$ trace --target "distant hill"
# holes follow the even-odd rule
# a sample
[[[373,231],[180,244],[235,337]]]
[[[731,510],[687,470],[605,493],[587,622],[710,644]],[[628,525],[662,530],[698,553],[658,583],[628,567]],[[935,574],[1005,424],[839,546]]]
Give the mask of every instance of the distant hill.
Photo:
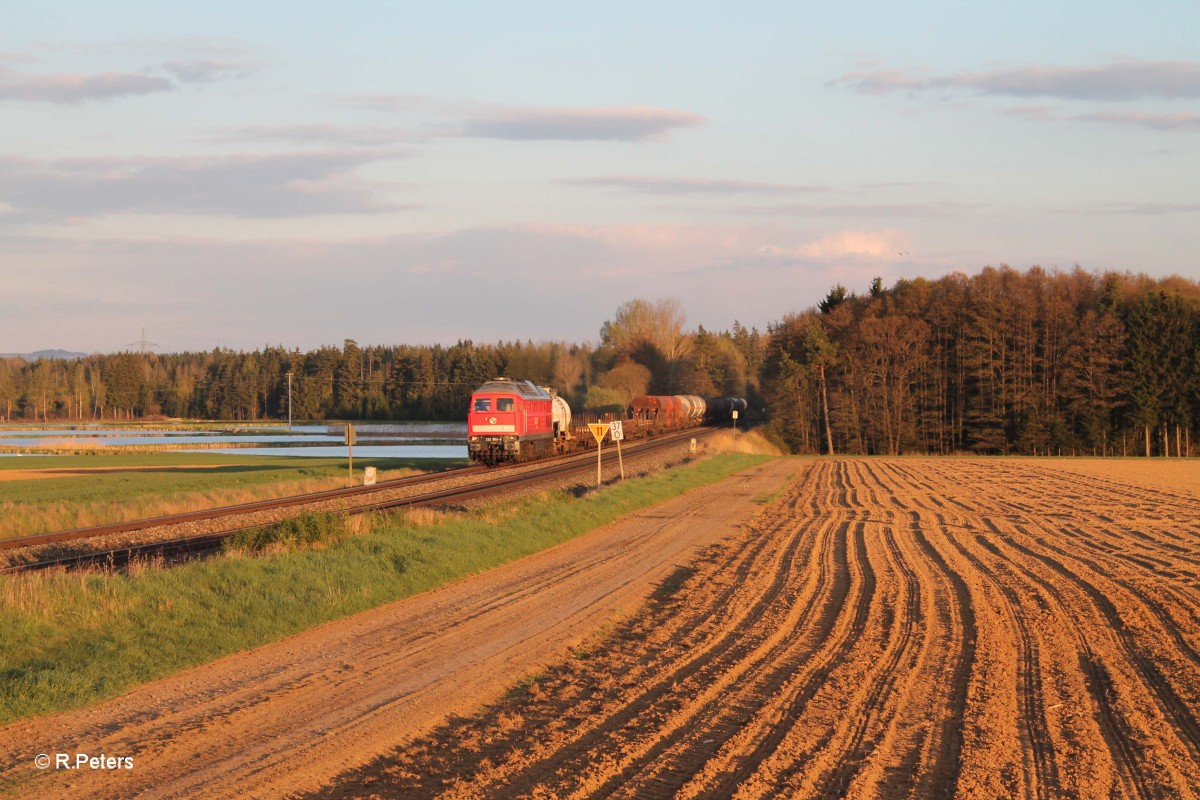
[[[0,354],[0,357],[7,358],[19,357],[31,361],[35,361],[40,358],[48,359],[69,360],[87,357],[88,353],[67,351],[60,349],[51,349],[49,350],[42,350],[27,354],[13,353]]]

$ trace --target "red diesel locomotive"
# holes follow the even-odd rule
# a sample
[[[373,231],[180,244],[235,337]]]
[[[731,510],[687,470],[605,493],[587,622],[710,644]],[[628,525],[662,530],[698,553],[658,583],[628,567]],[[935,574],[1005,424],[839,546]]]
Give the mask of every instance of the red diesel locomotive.
[[[471,396],[468,418],[468,453],[471,460],[491,466],[499,463],[525,461],[564,451],[563,445],[569,437],[571,414],[568,404],[549,390],[527,381],[498,378],[478,388]]]
[[[585,423],[595,421],[604,422],[620,419],[625,422],[625,438],[634,439],[711,422],[727,421],[734,410],[745,411],[747,402],[740,398],[704,398],[697,396],[640,396],[633,399],[624,415],[581,415],[573,421],[570,406],[552,390],[527,381],[497,378],[481,386],[472,394],[468,414],[468,456],[473,461],[490,466],[520,462],[594,446],[594,440]]]

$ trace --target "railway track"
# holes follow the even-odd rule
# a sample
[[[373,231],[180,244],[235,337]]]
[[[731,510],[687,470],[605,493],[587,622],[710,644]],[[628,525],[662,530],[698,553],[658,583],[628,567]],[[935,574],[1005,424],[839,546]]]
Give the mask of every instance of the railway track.
[[[0,552],[87,539],[108,535],[132,532],[149,528],[183,524],[334,500],[347,499],[389,489],[411,486],[484,471],[483,467],[468,467],[437,473],[430,473],[387,481],[371,486],[358,486],[285,497],[164,516],[0,540]]]
[[[354,503],[339,510],[347,514],[464,502],[545,481],[595,469],[594,451],[585,451],[507,468],[498,476],[495,470],[474,466],[382,482],[372,486],[357,486],[147,519],[0,540],[0,554],[15,554],[57,544],[65,545],[153,529],[184,527],[197,523],[243,518],[266,511],[294,511],[299,514],[307,507],[324,506],[330,503]],[[0,566],[0,575],[59,567],[77,567],[102,564],[119,567],[136,558],[156,556],[173,557],[200,554],[221,548],[224,541],[240,532],[263,526],[262,520],[234,523],[217,530],[81,552],[61,553]],[[639,456],[675,446],[681,441],[706,436],[712,429],[689,429],[625,447],[628,456]],[[372,500],[370,496],[466,478],[469,482],[398,497]],[[610,467],[617,459],[616,452],[609,447],[603,454],[604,463]],[[475,481],[472,477],[494,475]]]

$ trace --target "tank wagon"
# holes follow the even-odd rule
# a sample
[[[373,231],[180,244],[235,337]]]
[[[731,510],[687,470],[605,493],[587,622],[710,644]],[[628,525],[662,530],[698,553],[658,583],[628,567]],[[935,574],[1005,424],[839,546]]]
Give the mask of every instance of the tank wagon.
[[[634,397],[624,414],[573,415],[568,403],[553,390],[528,381],[497,378],[480,386],[471,396],[468,414],[468,454],[471,461],[490,466],[521,462],[596,446],[586,423],[623,420],[626,439],[636,439],[703,424],[728,421],[733,410],[745,411],[746,401],[740,398],[708,398],[686,395]]]
[[[739,415],[744,415],[748,406],[746,399],[733,397],[707,398],[706,419],[713,422],[729,420],[732,416],[732,412],[737,411]]]

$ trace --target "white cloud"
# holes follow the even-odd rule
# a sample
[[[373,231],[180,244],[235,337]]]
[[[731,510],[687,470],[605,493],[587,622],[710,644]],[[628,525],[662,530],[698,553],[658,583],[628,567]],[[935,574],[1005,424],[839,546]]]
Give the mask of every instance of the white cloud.
[[[1097,66],[1069,67],[1039,65],[1007,70],[972,72],[926,77],[920,74],[908,74],[894,69],[861,71],[845,74],[828,85],[846,85],[865,93],[882,94],[900,91],[963,90],[980,94],[1028,97],[1053,97],[1062,99],[1111,101],[1153,98],[1200,98],[1200,61],[1150,61],[1130,59]]]
[[[30,219],[55,220],[121,213],[183,213],[249,217],[280,217],[322,214],[372,213],[406,208],[387,199],[377,187],[356,177],[352,171],[366,164],[403,155],[393,151],[328,151],[263,155],[200,156],[169,158],[84,158],[43,161],[13,157],[0,157],[0,201],[16,209],[16,214]]]
[[[172,90],[176,87],[169,79],[143,74],[113,72],[91,75],[65,73],[33,75],[21,74],[0,68],[0,100],[12,100],[66,104],[78,103],[91,100],[109,100],[120,97],[142,95]]]
[[[772,183],[738,180],[685,177],[676,178],[632,175],[617,175],[566,179],[559,182],[565,185],[601,187],[636,193],[661,194],[707,194],[720,195],[743,194],[787,194],[799,192],[812,192],[829,191],[828,187]]]
[[[698,126],[706,121],[702,116],[688,112],[640,106],[598,108],[517,108],[505,109],[463,119],[457,134],[466,137],[517,140],[599,140],[640,141],[665,139],[673,129]]]
[[[511,106],[424,96],[396,95],[339,97],[335,102],[342,106],[437,118],[445,121],[430,128],[427,135],[524,141],[619,141],[636,142],[666,139],[673,130],[703,125],[707,119],[692,112],[647,106],[577,107],[549,107]]]
[[[164,63],[162,69],[172,75],[179,81],[185,83],[204,83],[235,78],[241,78],[246,77],[256,71],[256,67],[248,63],[223,61],[204,59],[188,61],[175,61]]]
[[[1046,106],[1026,106],[1005,109],[1001,112],[1007,115],[1020,117],[1033,122],[1058,122],[1066,120],[1125,126],[1134,126],[1163,131],[1200,131],[1200,114],[1188,112],[1166,113],[1123,111],[1102,111],[1071,115],[1065,115],[1060,110]]]
[[[210,82],[247,76],[258,68],[250,63],[208,59],[170,61],[143,72],[129,72],[113,71],[91,74],[61,72],[37,74],[17,71],[8,65],[35,61],[16,54],[0,54],[0,100],[73,104],[174,91],[180,84]],[[168,77],[151,72],[165,72]]]
[[[897,260],[905,255],[911,245],[911,235],[904,230],[886,229],[877,231],[843,230],[799,246],[783,247],[772,245],[763,246],[761,253],[774,258],[826,260],[847,257],[892,260]]]
[[[254,142],[275,141],[308,144],[324,144],[358,146],[380,146],[391,145],[414,138],[414,134],[406,128],[392,127],[341,126],[326,124],[301,124],[251,126],[221,131],[214,138],[220,141]]]
[[[1171,214],[1192,214],[1200,212],[1200,203],[1146,202],[1106,203],[1095,207],[1098,212],[1123,215],[1156,216]]]
[[[1042,105],[1035,106],[1023,106],[1008,108],[1001,111],[1005,115],[1017,117],[1036,122],[1060,121],[1063,117],[1060,110],[1050,106]]]
[[[1200,131],[1200,114],[1184,112],[1165,114],[1142,112],[1096,112],[1074,116],[1072,119],[1089,122],[1123,125],[1131,125],[1166,131]]]
[[[729,209],[728,213],[744,216],[810,218],[837,218],[860,219],[865,217],[878,218],[893,218],[904,217],[933,218],[944,217],[979,208],[977,204],[941,201],[915,201],[911,202],[846,204],[782,203],[773,205],[745,206]]]

